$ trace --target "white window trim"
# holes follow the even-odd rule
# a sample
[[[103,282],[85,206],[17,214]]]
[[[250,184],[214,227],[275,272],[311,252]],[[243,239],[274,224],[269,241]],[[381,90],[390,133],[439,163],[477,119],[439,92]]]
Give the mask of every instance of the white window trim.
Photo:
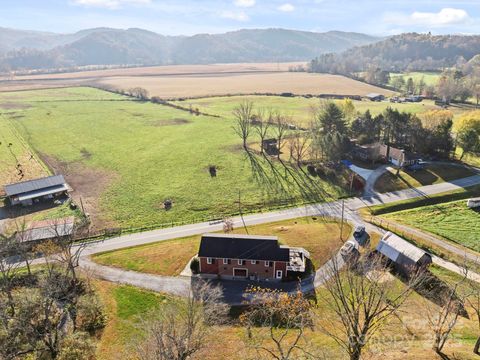
[[[213,263],[213,259],[211,257],[207,257],[207,264],[212,264]]]
[[[269,261],[265,261],[264,264],[265,267],[269,267]]]
[[[255,265],[256,263],[257,265],[257,261],[255,260],[251,260],[251,264]]]
[[[243,265],[243,260],[242,259],[238,259],[237,262],[238,265]]]
[[[223,263],[224,265],[228,264],[228,258],[223,258]]]
[[[281,279],[283,276],[283,271],[281,270],[276,270],[275,276],[276,274],[276,279]],[[279,275],[280,273],[280,277]]]

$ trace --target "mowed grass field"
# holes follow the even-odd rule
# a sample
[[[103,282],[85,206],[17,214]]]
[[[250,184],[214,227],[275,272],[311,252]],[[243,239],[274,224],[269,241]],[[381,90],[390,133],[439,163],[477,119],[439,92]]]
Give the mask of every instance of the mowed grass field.
[[[390,83],[391,83],[393,78],[398,77],[403,77],[405,81],[405,82],[409,79],[407,78],[412,78],[415,83],[417,83],[423,78],[426,84],[427,85],[431,86],[435,86],[440,78],[441,74],[440,72],[411,72],[409,73],[391,73],[390,76],[391,78]]]
[[[270,96],[230,96],[228,97],[217,97],[194,99],[172,102],[175,104],[186,107],[198,108],[202,111],[211,114],[219,115],[225,117],[231,117],[232,111],[238,104],[247,101],[252,101],[257,109],[274,110],[279,111],[291,117],[293,122],[307,126],[312,120],[316,109],[320,104],[321,100],[317,98]],[[405,112],[420,113],[434,109],[441,109],[432,102],[427,100],[420,103],[391,103],[387,101],[381,102],[373,102],[368,100],[360,101],[353,100],[353,103],[357,112],[363,113],[369,109],[373,116],[379,114],[389,107],[391,107]],[[340,105],[343,100],[336,100],[335,102]]]
[[[172,99],[186,97],[197,97],[217,95],[267,93],[273,93],[277,94],[288,92],[301,95],[308,94],[331,94],[354,95],[366,95],[373,92],[388,95],[394,94],[393,92],[345,77],[337,75],[296,72],[244,73],[235,73],[196,74],[188,75],[150,76],[124,76],[99,79],[98,84],[124,90],[139,86],[145,88],[151,96],[156,96],[167,99]]]
[[[289,203],[294,199],[302,201],[300,193],[293,182],[289,182],[287,191],[280,191],[269,183],[255,180],[250,161],[241,148],[241,141],[233,131],[231,118],[218,118],[198,116],[163,105],[134,101],[126,97],[90,88],[71,88],[5,93],[0,94],[0,110],[3,114],[2,125],[13,126],[52,169],[66,175],[67,180],[74,190],[72,196],[78,200],[81,196],[87,211],[101,225],[129,227],[154,226],[165,223],[205,220],[237,212],[239,208],[238,201],[240,191],[243,212]],[[334,199],[344,193],[340,188],[316,177],[312,180],[321,190],[325,200]],[[208,171],[209,164],[218,167],[217,177],[211,178]],[[162,206],[165,199],[173,200],[173,208],[167,212]],[[1,167],[0,172],[9,171],[6,167]]]
[[[114,284],[96,280],[95,285],[106,308],[108,323],[99,339],[96,355],[98,359],[105,360],[114,358],[121,360],[135,358],[134,350],[142,334],[141,330],[143,318],[161,311],[166,304],[177,301],[175,297],[143,290],[129,286]],[[431,308],[437,306],[414,292],[398,313],[398,318],[392,316],[387,323],[371,340],[365,354],[368,359],[377,360],[398,360],[436,359],[436,356],[431,348],[433,336],[425,317],[427,307]],[[258,354],[246,348],[243,341],[246,335],[245,329],[238,325],[234,317],[231,324],[213,329],[212,334],[208,339],[208,347],[193,355],[192,360],[206,359],[258,358]],[[478,332],[478,327],[474,319],[474,314],[470,310],[470,319],[460,318],[453,332],[453,336],[447,342],[443,352],[452,359],[473,360],[477,358],[472,351]],[[346,358],[338,345],[320,331],[307,329],[305,335],[317,349],[321,349],[328,359],[340,360]],[[442,280],[459,280],[454,274],[433,267],[432,272]],[[329,319],[330,311],[319,300],[316,311],[320,320]],[[385,281],[395,281],[399,288],[403,286],[401,282],[388,275]],[[317,294],[320,299],[322,289],[318,287]]]
[[[94,255],[93,260],[103,265],[118,267],[123,269],[162,275],[179,275],[191,258],[199,252],[200,236],[194,236],[180,239],[171,240]],[[249,234],[278,236],[281,243],[292,246],[304,247],[311,253],[312,261],[316,267],[323,265],[341,246],[353,230],[349,224],[344,224],[343,233],[343,241],[340,240],[340,223],[331,220],[318,218],[300,218],[291,220],[248,227]],[[244,228],[234,229],[234,233],[245,234]]]
[[[401,170],[398,176],[396,176],[396,169],[391,168],[380,177],[375,184],[375,190],[381,193],[390,192],[428,185],[436,184],[475,175],[476,173],[467,167],[441,164],[437,165],[433,164],[427,166],[423,169],[415,171],[411,171]]]
[[[466,204],[466,200],[458,201],[422,207],[383,215],[386,218],[415,227],[440,236],[446,239],[464,246],[476,251],[480,252],[480,211],[467,208]]]

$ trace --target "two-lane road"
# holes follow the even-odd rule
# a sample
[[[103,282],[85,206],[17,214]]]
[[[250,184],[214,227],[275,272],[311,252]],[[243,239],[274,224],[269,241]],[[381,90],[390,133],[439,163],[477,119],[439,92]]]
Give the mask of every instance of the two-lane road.
[[[222,230],[224,225],[219,222],[205,222],[199,223],[120,236],[106,240],[93,243],[83,252],[87,255],[166,240]],[[480,184],[480,174],[470,177],[439,184],[425,186],[417,188],[363,197],[352,198],[344,200],[345,212],[345,219],[350,220],[355,220],[359,217],[354,213],[360,208],[427,196],[459,189]],[[331,202],[309,205],[302,207],[264,213],[245,215],[243,220],[247,226],[262,224],[307,216],[341,217],[342,207],[342,201]],[[235,228],[242,227],[243,223],[240,217],[233,218]]]

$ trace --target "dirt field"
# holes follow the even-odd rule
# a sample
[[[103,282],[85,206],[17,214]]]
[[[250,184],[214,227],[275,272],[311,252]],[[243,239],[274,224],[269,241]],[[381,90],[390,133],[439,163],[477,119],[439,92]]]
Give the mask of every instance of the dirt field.
[[[154,77],[118,77],[106,78],[99,80],[98,84],[110,86],[120,89],[127,89],[133,87],[140,86],[148,90],[150,95],[164,98],[197,97],[216,95],[235,94],[276,93],[291,92],[297,94],[330,94],[353,95],[365,95],[372,92],[382,93],[388,95],[390,91],[373,86],[341,76],[325,74],[295,73],[278,73],[247,74],[243,73],[215,74],[202,75],[196,74],[187,76],[181,75],[164,77],[160,76]]]
[[[204,74],[212,74],[245,73],[286,72],[290,67],[305,64],[297,62],[289,63],[249,63],[227,64],[195,65],[179,65],[112,69],[72,72],[52,74],[22,75],[12,77],[0,76],[0,91],[15,91],[39,89],[58,88],[73,86],[87,85],[100,79],[113,77],[130,76],[128,77],[170,76]]]
[[[251,64],[230,64],[162,66],[139,68],[115,69],[56,74],[17,76],[11,79],[0,78],[0,91],[9,91],[87,85],[109,86],[120,89],[126,89],[139,86],[146,88],[152,96],[159,96],[163,98],[196,97],[216,95],[261,93],[273,93],[292,92],[296,94],[325,94],[364,95],[373,92],[389,95],[390,91],[356,81],[340,76],[324,74],[294,73],[288,72],[289,67],[302,63],[253,63]]]

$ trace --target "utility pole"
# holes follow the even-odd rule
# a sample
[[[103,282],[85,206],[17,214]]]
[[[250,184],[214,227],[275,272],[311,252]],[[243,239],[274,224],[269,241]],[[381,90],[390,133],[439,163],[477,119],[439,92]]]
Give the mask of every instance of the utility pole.
[[[247,235],[249,234],[249,233],[244,220],[241,207],[241,190],[239,190],[238,205],[239,203],[239,212],[244,228]]]
[[[341,221],[340,238],[341,241],[343,241],[343,234],[344,218],[344,201],[346,200],[342,199],[342,204]]]

